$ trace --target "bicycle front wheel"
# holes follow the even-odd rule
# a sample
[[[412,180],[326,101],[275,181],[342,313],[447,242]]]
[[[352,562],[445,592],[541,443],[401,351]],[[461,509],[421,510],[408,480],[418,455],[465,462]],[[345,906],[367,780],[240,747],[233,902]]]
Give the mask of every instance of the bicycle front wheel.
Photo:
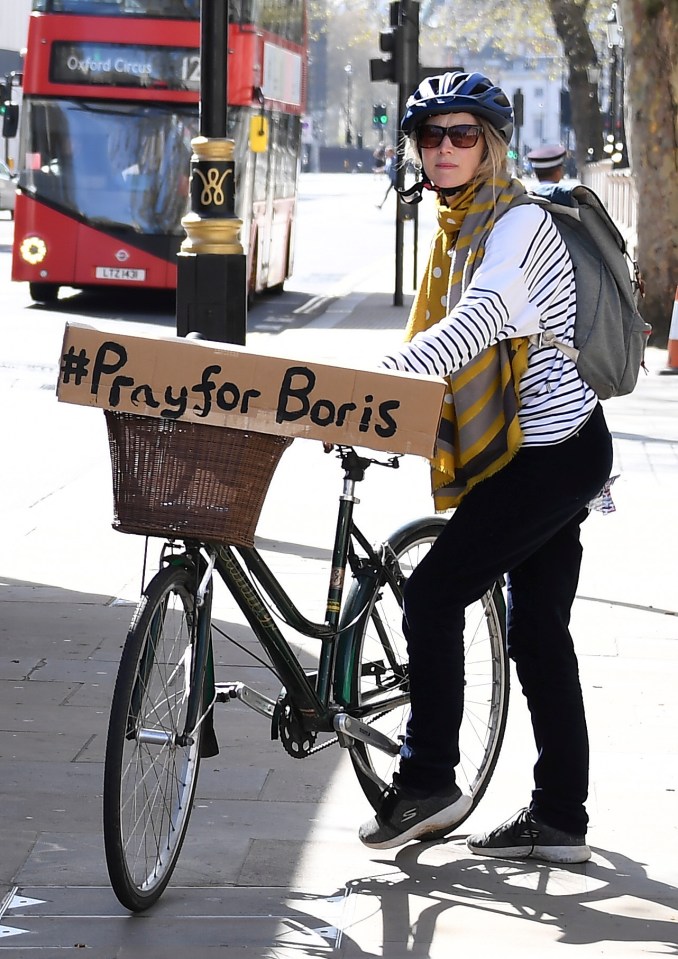
[[[442,517],[413,523],[393,536],[389,542],[402,575],[400,589],[389,583],[383,573],[367,594],[359,579],[353,585],[347,601],[345,621],[349,622],[362,615],[356,634],[352,664],[350,713],[355,712],[393,740],[402,742],[409,713],[408,658],[402,627],[402,588],[405,580],[430,549],[446,522]],[[476,603],[465,610],[465,696],[463,720],[460,732],[460,763],[456,770],[457,785],[473,800],[465,819],[469,816],[484,794],[496,765],[506,726],[509,690],[509,670],[505,636],[505,602],[498,582]],[[384,787],[391,782],[398,760],[368,744],[356,742],[351,750],[354,768],[360,785],[373,808],[377,809]]]
[[[202,677],[194,677],[195,637],[199,629],[209,628],[209,623],[195,623],[195,571],[183,566],[167,566],[152,579],[139,604],[126,639],[113,696],[105,759],[103,821],[106,860],[112,887],[122,905],[136,912],[147,908],[160,897],[174,870],[190,817],[198,773],[202,727],[195,729],[187,739],[183,736],[190,691],[197,682],[201,688],[193,693],[202,697]]]

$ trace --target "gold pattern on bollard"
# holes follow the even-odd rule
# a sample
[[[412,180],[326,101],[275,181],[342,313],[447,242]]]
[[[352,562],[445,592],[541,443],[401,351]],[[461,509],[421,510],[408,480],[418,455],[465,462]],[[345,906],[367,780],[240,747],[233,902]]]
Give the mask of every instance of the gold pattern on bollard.
[[[226,197],[223,189],[223,185],[227,176],[233,176],[233,170],[224,171],[220,176],[220,171],[214,167],[210,167],[207,171],[207,177],[197,167],[194,171],[200,178],[203,184],[203,188],[200,199],[200,202],[205,205],[213,204],[219,206],[224,205]]]
[[[194,212],[189,212],[181,221],[187,235],[181,246],[181,253],[214,254],[245,254],[240,239],[240,231],[244,223],[234,215],[222,218],[204,217]],[[233,140],[221,138],[207,138],[199,135],[191,141],[194,161],[213,162],[233,162],[235,144]],[[227,177],[233,175],[233,170],[221,171],[215,167],[208,167],[206,174],[194,167],[192,173],[198,175],[202,184],[201,204],[220,206],[225,202],[224,184]]]

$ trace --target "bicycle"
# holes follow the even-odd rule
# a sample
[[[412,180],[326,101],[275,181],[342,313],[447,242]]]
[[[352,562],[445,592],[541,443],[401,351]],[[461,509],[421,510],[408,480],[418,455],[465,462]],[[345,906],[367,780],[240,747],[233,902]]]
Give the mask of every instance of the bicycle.
[[[165,537],[158,571],[143,590],[124,645],[112,701],[105,757],[103,823],[107,867],[114,892],[124,907],[137,912],[156,903],[172,876],[188,826],[201,758],[217,752],[214,707],[237,699],[270,721],[272,734],[292,757],[303,760],[334,741],[347,750],[360,786],[373,808],[390,779],[401,747],[409,703],[407,654],[401,628],[403,587],[408,576],[445,526],[445,518],[433,517],[412,521],[374,547],[354,522],[355,488],[372,464],[397,468],[399,456],[378,460],[345,446],[334,447],[344,472],[332,557],[325,621],[313,623],[300,612],[254,546],[254,528],[279,457],[292,440],[281,437],[106,411],[112,457],[117,526],[124,531]],[[471,813],[485,792],[497,762],[506,724],[509,686],[503,594],[499,582],[466,614],[466,698],[457,783],[472,796]],[[216,681],[212,643],[215,631],[235,643],[211,618],[214,573],[222,579],[266,655],[266,663],[282,685],[279,696],[273,700],[235,678]],[[304,668],[276,623],[276,616],[298,633],[321,642],[315,669]],[[346,567],[354,579],[343,597]],[[330,742],[318,741],[319,734],[331,734]]]

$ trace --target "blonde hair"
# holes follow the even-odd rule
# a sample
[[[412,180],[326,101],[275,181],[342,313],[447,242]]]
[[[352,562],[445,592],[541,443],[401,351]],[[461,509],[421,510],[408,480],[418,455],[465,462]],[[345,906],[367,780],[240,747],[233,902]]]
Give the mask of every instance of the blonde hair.
[[[482,127],[486,146],[486,152],[474,175],[474,181],[481,182],[491,179],[502,173],[507,172],[508,145],[500,135],[494,126],[482,118],[477,119]]]
[[[474,119],[482,127],[486,150],[473,178],[473,182],[478,184],[491,179],[502,173],[507,174],[506,166],[508,150],[508,145],[489,121],[474,115]],[[423,165],[420,152],[416,142],[416,130],[406,137],[404,148],[404,161],[409,160],[418,171],[423,170]]]

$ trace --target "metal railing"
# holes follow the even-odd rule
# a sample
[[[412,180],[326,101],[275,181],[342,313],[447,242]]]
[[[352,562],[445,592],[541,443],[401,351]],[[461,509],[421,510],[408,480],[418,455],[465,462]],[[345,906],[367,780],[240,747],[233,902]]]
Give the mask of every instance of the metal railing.
[[[595,191],[603,202],[612,218],[625,239],[629,253],[636,260],[637,250],[637,196],[634,178],[629,169],[614,169],[611,161],[604,160],[586,165],[582,173],[581,182]]]

